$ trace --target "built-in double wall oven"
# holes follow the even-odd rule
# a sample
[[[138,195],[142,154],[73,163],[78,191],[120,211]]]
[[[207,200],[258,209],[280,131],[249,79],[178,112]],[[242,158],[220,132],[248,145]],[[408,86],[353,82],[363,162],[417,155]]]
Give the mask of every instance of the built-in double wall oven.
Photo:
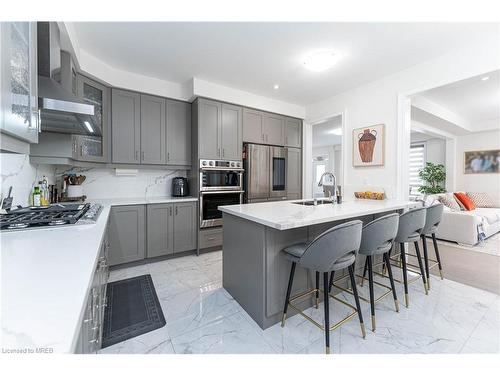
[[[216,227],[222,225],[222,212],[218,210],[218,206],[240,204],[243,202],[243,170],[241,161],[204,160],[203,158],[200,162],[200,228]]]

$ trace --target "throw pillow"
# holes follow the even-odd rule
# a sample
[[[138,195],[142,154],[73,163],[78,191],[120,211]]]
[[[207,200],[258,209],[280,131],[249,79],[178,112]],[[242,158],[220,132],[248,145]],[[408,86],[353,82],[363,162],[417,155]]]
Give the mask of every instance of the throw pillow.
[[[475,209],[476,207],[473,202],[465,193],[461,193],[457,192],[458,193],[454,193],[454,194],[458,201],[460,201],[468,212]]]
[[[472,200],[476,207],[481,208],[491,208],[498,207],[500,206],[500,202],[496,202],[486,193],[470,192],[466,192],[467,196]]]
[[[444,205],[452,210],[456,211],[460,211],[460,207],[455,198],[453,194],[454,193],[445,193],[447,194],[439,195],[438,198],[439,202],[443,203]]]

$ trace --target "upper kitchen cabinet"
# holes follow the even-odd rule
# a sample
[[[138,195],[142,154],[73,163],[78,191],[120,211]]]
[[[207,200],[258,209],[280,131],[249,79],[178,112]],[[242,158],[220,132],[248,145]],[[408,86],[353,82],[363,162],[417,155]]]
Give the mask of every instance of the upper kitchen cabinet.
[[[77,82],[77,96],[85,102],[94,106],[94,115],[90,117],[92,121],[91,128],[97,129],[96,133],[101,135],[75,135],[74,138],[75,145],[74,150],[74,158],[81,161],[96,162],[110,162],[111,143],[110,104],[110,90],[109,88],[82,75],[78,75]]]
[[[166,100],[166,117],[167,115],[166,126],[167,160],[167,164],[189,166],[191,165],[191,104],[189,103],[172,100]]]
[[[197,119],[199,158],[206,159],[241,160],[242,134],[242,111],[240,107],[214,101],[203,99],[198,99],[195,107]]]
[[[301,120],[293,118],[286,118],[285,123],[285,146],[292,147],[296,147],[300,149],[302,141],[302,124]]]
[[[162,98],[148,95],[141,95],[140,104],[140,142],[141,146],[140,157],[141,164],[166,164],[166,100]]]
[[[271,114],[265,114],[263,124],[263,133],[265,140],[264,142],[267,144],[283,146],[284,142],[284,133],[285,117],[279,115]]]
[[[1,22],[0,29],[1,52],[0,57],[1,65],[0,78],[1,90],[0,127],[1,131],[9,135],[30,143],[37,143],[39,128],[38,103],[37,80],[37,30],[36,23],[26,22]]]
[[[140,164],[140,122],[141,118],[140,113],[140,94],[116,89],[112,89],[112,163]]]
[[[243,141],[253,143],[263,143],[265,142],[263,130],[264,112],[243,108]]]

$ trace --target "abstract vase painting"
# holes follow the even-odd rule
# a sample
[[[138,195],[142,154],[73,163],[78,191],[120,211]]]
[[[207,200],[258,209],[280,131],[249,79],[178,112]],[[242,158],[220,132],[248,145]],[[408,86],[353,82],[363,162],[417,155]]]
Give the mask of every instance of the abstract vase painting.
[[[357,167],[360,166],[375,166],[384,164],[384,125],[382,124],[371,126],[370,127],[354,129],[353,132],[353,166]]]

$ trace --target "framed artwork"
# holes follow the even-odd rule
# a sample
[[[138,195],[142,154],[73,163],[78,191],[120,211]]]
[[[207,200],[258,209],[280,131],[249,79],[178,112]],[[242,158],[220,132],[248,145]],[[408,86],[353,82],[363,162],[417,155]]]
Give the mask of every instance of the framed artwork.
[[[464,152],[464,174],[481,174],[500,173],[500,150],[487,150],[485,151],[468,151]]]
[[[352,138],[353,140],[353,167],[376,166],[380,166],[384,165],[385,149],[385,124],[378,124],[372,126],[354,129]]]

